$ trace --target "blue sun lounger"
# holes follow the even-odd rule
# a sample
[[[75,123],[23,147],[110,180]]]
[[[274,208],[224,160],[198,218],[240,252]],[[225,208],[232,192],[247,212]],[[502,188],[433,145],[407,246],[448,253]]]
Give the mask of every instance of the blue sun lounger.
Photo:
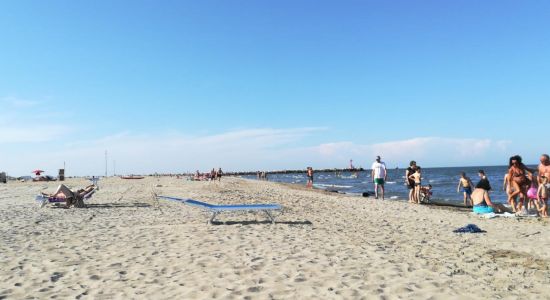
[[[275,219],[271,212],[274,211],[280,211],[282,208],[282,206],[278,204],[248,204],[226,205],[216,205],[203,202],[191,199],[184,199],[166,196],[156,196],[159,198],[175,201],[189,205],[201,208],[207,211],[213,213],[208,223],[212,223],[218,214],[229,211],[262,211],[266,213],[272,223],[275,223]]]

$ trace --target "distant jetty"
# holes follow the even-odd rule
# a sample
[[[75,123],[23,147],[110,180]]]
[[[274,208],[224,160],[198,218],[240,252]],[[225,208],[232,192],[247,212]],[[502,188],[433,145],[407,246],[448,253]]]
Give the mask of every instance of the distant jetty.
[[[354,169],[348,168],[341,169],[337,168],[332,168],[334,169],[314,169],[315,172],[334,172],[338,173],[347,172],[358,172],[365,171],[365,169],[361,168],[352,168]],[[304,170],[283,170],[269,171],[265,171],[266,174],[301,174],[306,172],[305,168]],[[233,176],[240,176],[255,175],[259,172],[264,172],[262,171],[244,171],[242,172],[225,172],[224,175]]]

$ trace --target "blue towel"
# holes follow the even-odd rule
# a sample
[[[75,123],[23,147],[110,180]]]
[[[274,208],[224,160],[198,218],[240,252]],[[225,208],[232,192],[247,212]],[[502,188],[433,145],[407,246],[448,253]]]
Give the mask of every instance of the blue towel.
[[[483,230],[478,227],[477,225],[473,224],[469,224],[465,226],[457,229],[452,232],[459,233],[483,233],[487,232]]]

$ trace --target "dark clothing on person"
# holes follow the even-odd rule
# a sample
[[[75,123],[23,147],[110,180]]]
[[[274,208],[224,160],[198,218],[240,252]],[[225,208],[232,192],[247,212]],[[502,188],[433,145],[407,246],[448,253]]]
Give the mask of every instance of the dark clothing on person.
[[[491,190],[491,186],[489,180],[487,178],[483,178],[477,183],[476,188],[479,188],[487,191]]]
[[[407,185],[408,189],[413,189],[415,185],[415,183],[414,179],[407,178]],[[409,167],[408,166],[407,171],[408,176],[410,176],[416,172],[416,169],[411,168],[413,167]]]

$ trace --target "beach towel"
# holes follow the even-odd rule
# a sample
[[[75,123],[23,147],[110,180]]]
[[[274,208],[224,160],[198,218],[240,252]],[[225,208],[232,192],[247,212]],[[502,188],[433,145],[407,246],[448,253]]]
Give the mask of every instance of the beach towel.
[[[498,217],[512,218],[516,218],[518,216],[515,214],[506,212],[504,213],[498,214],[494,213],[480,214],[472,213],[475,215],[485,219],[490,219]]]
[[[478,227],[477,225],[473,224],[469,224],[465,226],[457,229],[452,232],[459,233],[483,233],[487,232],[483,230]]]

